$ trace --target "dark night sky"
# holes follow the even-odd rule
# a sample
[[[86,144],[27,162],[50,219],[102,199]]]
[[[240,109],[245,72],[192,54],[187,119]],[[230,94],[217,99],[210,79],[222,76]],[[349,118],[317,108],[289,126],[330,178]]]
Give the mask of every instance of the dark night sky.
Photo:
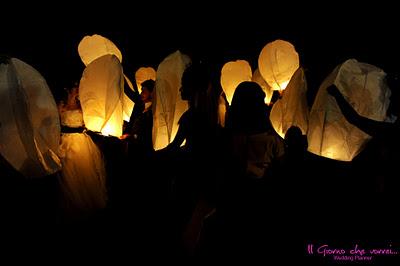
[[[6,54],[21,59],[34,67],[46,78],[52,91],[57,92],[70,80],[79,78],[84,68],[77,53],[78,42],[86,35],[100,34],[112,40],[122,51],[124,72],[131,78],[138,67],[148,65],[155,68],[169,54],[179,49],[186,54],[201,56],[220,65],[230,60],[243,59],[248,60],[254,70],[257,66],[258,55],[265,44],[278,38],[290,41],[296,48],[300,56],[301,63],[305,68],[310,90],[314,90],[331,70],[346,59],[352,58],[378,66],[387,71],[397,68],[396,63],[399,57],[400,42],[396,36],[400,31],[395,23],[396,17],[391,8],[382,4],[371,6],[367,11],[337,4],[333,11],[328,3],[322,4],[319,11],[313,10],[307,12],[299,10],[295,7],[286,7],[284,16],[279,16],[276,7],[260,8],[236,6],[232,3],[229,9],[218,8],[192,3],[187,6],[160,6],[155,10],[151,3],[134,7],[120,6],[118,12],[105,6],[94,12],[91,7],[77,8],[60,4],[54,11],[27,12],[20,15],[18,20],[9,19],[9,23],[2,31],[0,46],[0,54]],[[12,9],[8,12],[10,19],[18,10]]]

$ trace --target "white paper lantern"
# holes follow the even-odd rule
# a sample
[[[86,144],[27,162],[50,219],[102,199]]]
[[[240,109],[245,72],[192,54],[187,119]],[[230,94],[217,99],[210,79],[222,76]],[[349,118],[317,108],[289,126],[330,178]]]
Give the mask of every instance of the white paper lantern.
[[[153,102],[153,110],[155,110],[153,114],[153,146],[155,150],[158,150],[164,148],[173,141],[178,129],[178,122],[183,113],[188,109],[188,102],[181,99],[180,91],[181,85],[181,79],[184,71],[191,61],[189,57],[183,54],[179,51],[176,51],[164,59],[157,68],[156,79],[156,96]]]
[[[221,76],[220,81],[228,102],[230,105],[235,91],[238,85],[242,82],[247,81],[251,81],[252,77],[252,71],[250,66],[248,62],[244,60],[236,60],[238,61],[233,61],[226,63],[223,67],[221,71]]]
[[[113,42],[106,38],[100,35],[95,34],[91,36],[85,36],[80,42],[78,46],[78,52],[80,56],[82,61],[86,66],[96,59],[100,57],[108,54],[110,55],[114,55],[118,58],[121,63],[122,61],[122,54],[118,48]]]
[[[122,100],[123,112],[123,120],[128,122],[130,121],[130,117],[132,113],[135,104],[124,92]],[[127,84],[129,89],[134,90],[133,84],[132,83],[129,78],[125,75],[124,76],[125,81]]]
[[[276,132],[283,138],[284,138],[287,131],[291,126],[296,126],[300,128],[304,136],[307,134],[308,126],[308,121],[309,113],[307,99],[307,84],[303,69],[299,68],[294,74],[283,94],[282,98],[275,102],[272,108],[270,115],[270,120],[273,127]]]
[[[252,81],[255,82],[260,85],[266,95],[265,99],[265,103],[269,105],[271,101],[273,94],[273,90],[263,78],[260,73],[258,67],[254,72],[252,77]]]
[[[295,49],[293,45],[286,41],[281,40],[277,40],[267,44],[262,50],[259,56],[258,61],[258,66],[261,74],[265,81],[271,86],[273,90],[277,90],[281,91],[285,89],[289,82],[292,76],[299,67],[299,56]]]
[[[45,80],[37,70],[20,60],[12,57],[7,64],[0,64],[0,152],[5,159],[18,171],[28,178],[36,178],[41,177],[55,173],[61,169],[61,163],[56,153],[59,147],[60,135],[60,127],[58,110],[52,94]]]
[[[385,81],[385,72],[377,67],[351,59],[337,67],[324,81],[320,87],[311,110],[309,123],[308,140],[309,145],[308,150],[315,154],[329,158],[344,161],[351,161],[362,149],[371,137],[347,121],[338,106],[334,97],[328,94],[326,90],[330,85],[335,84],[345,98],[360,115],[377,121],[384,121],[389,104],[390,91]]]
[[[156,79],[156,71],[151,67],[140,67],[136,72],[135,74],[135,78],[138,90],[141,92],[141,83],[145,81],[150,79],[155,81]]]
[[[113,55],[104,55],[88,65],[84,71],[80,84],[80,88],[79,95],[82,108],[85,125],[90,131],[100,132],[104,135],[110,135],[118,137],[122,135],[123,117],[123,110],[122,106],[123,94],[123,87],[124,77],[119,59]]]

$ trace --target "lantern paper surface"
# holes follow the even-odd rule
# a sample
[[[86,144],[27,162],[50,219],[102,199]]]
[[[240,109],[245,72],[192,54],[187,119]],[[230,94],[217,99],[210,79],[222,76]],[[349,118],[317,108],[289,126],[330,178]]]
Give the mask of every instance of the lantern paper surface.
[[[255,82],[260,85],[266,95],[265,99],[265,103],[269,105],[271,101],[271,99],[273,95],[273,90],[263,78],[260,73],[258,67],[254,72],[252,77],[252,81]]]
[[[248,62],[244,60],[236,60],[238,61],[233,61],[226,63],[223,67],[221,71],[221,75],[220,82],[226,96],[228,102],[230,105],[235,91],[237,87],[241,82],[248,81],[252,81],[252,71],[250,66]]]
[[[390,91],[384,79],[386,75],[384,71],[372,65],[359,62],[351,58],[337,67],[325,80],[320,87],[311,110],[309,123],[308,140],[309,145],[308,150],[315,154],[329,158],[344,161],[351,161],[363,148],[370,138],[370,136],[348,122],[342,114],[338,106],[334,97],[328,94],[326,90],[330,85],[335,84],[345,98],[360,115],[378,121],[384,121],[386,118],[386,112],[390,102]]]
[[[158,67],[157,71],[156,88],[156,96],[153,102],[153,145],[156,150],[164,148],[173,141],[178,129],[178,122],[183,113],[188,109],[188,102],[182,100],[180,95],[181,79],[184,71],[191,61],[189,57],[181,53],[180,51],[177,51],[170,55],[163,60]]]
[[[130,117],[132,113],[134,107],[134,103],[124,92],[123,96],[122,101],[123,99],[123,120],[128,122],[130,121]],[[124,75],[125,81],[127,84],[129,88],[129,89],[134,90],[132,83],[126,75]]]
[[[258,61],[258,66],[261,74],[265,81],[271,86],[273,90],[277,90],[281,91],[285,89],[289,82],[292,76],[299,67],[299,56],[295,49],[293,45],[286,41],[280,40],[275,41],[267,44],[262,50],[259,56]]]
[[[121,64],[117,57],[113,55],[104,55],[88,65],[84,71],[80,84],[80,88],[79,95],[81,103],[85,125],[90,131],[100,132],[104,135],[110,135],[118,137],[122,135],[123,117],[123,87],[124,77]]]
[[[122,61],[122,54],[118,48],[113,42],[106,38],[100,35],[95,34],[91,36],[85,36],[80,42],[78,46],[78,52],[80,56],[82,61],[86,66],[96,59],[105,55],[109,54],[114,55],[118,58],[121,63]]]
[[[292,126],[296,126],[300,128],[303,135],[307,135],[308,123],[308,119],[309,113],[307,99],[307,84],[303,69],[299,68],[294,74],[283,94],[282,98],[275,102],[272,108],[270,115],[270,120],[275,130],[283,139],[288,129]]]
[[[151,67],[141,67],[136,71],[135,76],[136,82],[138,90],[141,92],[141,83],[145,81],[150,79],[155,81],[156,79],[156,71]]]
[[[56,153],[58,149],[60,137],[60,127],[58,110],[52,94],[44,78],[31,66],[15,58],[11,58],[7,64],[0,64],[0,151],[3,157],[18,171],[28,178],[37,178],[52,174],[61,169],[61,163]]]

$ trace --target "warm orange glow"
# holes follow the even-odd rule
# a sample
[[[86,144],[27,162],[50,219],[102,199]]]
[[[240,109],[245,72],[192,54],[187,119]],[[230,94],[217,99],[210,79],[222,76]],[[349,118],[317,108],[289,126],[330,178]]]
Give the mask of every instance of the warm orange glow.
[[[80,85],[79,95],[83,112],[83,116],[86,127],[91,131],[100,132],[104,135],[110,135],[118,137],[122,135],[123,117],[123,86],[124,78],[121,64],[117,58],[113,55],[106,55],[97,59],[87,66],[83,74]]]
[[[155,81],[156,79],[156,71],[151,67],[141,67],[136,71],[135,76],[136,81],[139,92],[141,92],[141,83],[145,81],[150,79]]]
[[[52,94],[45,79],[35,68],[16,58],[11,58],[0,64],[0,150],[1,157],[3,158],[17,171],[27,178],[41,178],[58,172],[62,167],[61,162],[57,155],[60,143],[60,119],[57,107]],[[1,171],[0,176],[3,177],[3,171]]]
[[[184,71],[191,61],[189,57],[183,54],[179,51],[176,51],[165,58],[160,64],[157,69],[157,76],[155,93],[153,103],[153,146],[155,150],[158,150],[164,148],[174,140],[179,126],[178,122],[182,115],[188,108],[188,102],[182,99],[180,93],[181,83],[181,79]]]
[[[128,122],[130,121],[130,117],[134,107],[134,102],[131,100],[129,98],[125,93],[123,96],[123,120]],[[127,83],[128,87],[132,90],[134,89],[132,83],[126,75],[124,75],[125,82]]]
[[[248,62],[244,60],[236,60],[238,61],[233,61],[226,63],[223,67],[221,71],[221,76],[220,81],[228,102],[230,105],[235,91],[237,87],[241,82],[248,81],[252,81],[252,71],[250,66]]]
[[[258,68],[254,71],[252,78],[252,81],[255,82],[260,85],[266,95],[265,99],[265,103],[268,105],[270,105],[272,96],[273,96],[273,92],[272,88],[268,85],[261,75]]]
[[[277,40],[269,43],[262,49],[258,59],[258,64],[260,72],[265,81],[271,86],[273,90],[277,90],[281,91],[285,89],[289,82],[292,76],[299,67],[299,56],[295,49],[293,45],[286,41],[281,40]]]
[[[275,102],[270,113],[270,121],[275,131],[276,131],[283,139],[288,129],[292,126],[296,126],[300,128],[303,135],[306,135],[308,130],[308,120],[309,113],[307,99],[307,84],[303,69],[300,67],[294,74],[284,91],[279,91],[282,95],[280,99]]]
[[[280,83],[273,83],[272,88],[274,90],[280,91],[278,92],[282,95],[283,90],[285,90],[290,80],[285,80],[287,81],[284,81]]]
[[[96,59],[102,56],[107,54],[114,55],[118,58],[121,63],[122,61],[122,55],[119,49],[113,42],[106,38],[97,34],[90,36],[85,36],[80,42],[78,46],[78,52],[83,62],[86,66]]]

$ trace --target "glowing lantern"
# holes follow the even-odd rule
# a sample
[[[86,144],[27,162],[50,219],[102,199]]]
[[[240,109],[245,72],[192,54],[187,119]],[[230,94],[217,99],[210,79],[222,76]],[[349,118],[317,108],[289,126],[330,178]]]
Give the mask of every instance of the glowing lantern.
[[[100,35],[96,34],[91,36],[85,36],[80,42],[78,46],[78,52],[83,62],[86,66],[96,59],[107,54],[114,55],[118,58],[122,64],[122,54],[118,48],[113,42],[106,38]]]
[[[252,81],[255,82],[260,85],[266,95],[265,99],[265,103],[269,105],[272,97],[273,95],[273,91],[271,87],[266,82],[261,75],[258,68],[254,71],[252,78]]]
[[[110,40],[100,35],[96,34],[90,36],[85,36],[80,42],[78,46],[78,52],[82,61],[86,66],[95,60],[105,55],[115,55],[119,60],[122,64],[122,53],[114,43]],[[130,120],[130,116],[134,107],[134,103],[124,93],[122,100],[123,116],[123,120],[128,121]],[[124,76],[129,88],[133,89],[132,83],[127,76]]]
[[[250,66],[248,62],[244,60],[236,60],[238,61],[233,61],[226,63],[223,67],[221,71],[221,77],[220,82],[226,96],[228,103],[231,104],[232,98],[237,86],[242,82],[247,81],[251,81],[252,77],[252,71]]]
[[[84,71],[80,84],[80,88],[79,95],[83,112],[83,116],[86,127],[91,131],[100,132],[104,135],[110,135],[118,137],[122,135],[123,117],[122,99],[123,95],[123,88],[124,76],[122,72],[122,67],[119,60],[113,55],[104,55],[88,65]]]
[[[44,78],[31,66],[15,58],[10,58],[7,63],[0,63],[0,153],[12,166],[26,177],[31,178],[37,178],[52,174],[61,169],[61,163],[56,153],[58,149],[60,137],[60,128],[58,110],[51,92]]]
[[[350,161],[359,153],[371,137],[348,122],[342,114],[333,96],[329,95],[325,89],[334,83],[346,99],[359,114],[370,119],[380,121],[384,121],[386,117],[386,113],[389,103],[390,91],[384,81],[386,75],[384,71],[374,66],[351,59],[338,66],[324,81],[320,87],[313,104],[310,115],[308,137],[309,151],[315,154],[329,158],[344,161]]]
[[[128,122],[130,121],[130,117],[134,107],[134,102],[131,100],[130,100],[128,96],[124,93],[122,100],[123,112],[123,120]],[[132,82],[129,79],[126,75],[124,75],[125,81],[128,85],[128,87],[132,90],[134,90]]]
[[[299,56],[295,49],[293,45],[286,41],[280,40],[275,41],[267,44],[262,50],[259,56],[258,60],[258,64],[260,72],[265,81],[271,86],[273,90],[277,90],[281,91],[285,89],[289,82],[292,76],[299,67]]]
[[[308,124],[308,117],[309,113],[307,99],[307,84],[304,73],[303,69],[299,68],[294,74],[283,94],[282,98],[275,102],[272,108],[270,115],[270,120],[275,130],[283,139],[288,129],[292,126],[296,126],[300,128],[304,136],[307,134]]]
[[[156,71],[151,67],[141,67],[136,71],[135,76],[136,82],[138,90],[141,92],[141,83],[145,81],[150,79],[155,81],[156,79]]]
[[[176,53],[171,54],[162,61],[158,67],[157,71],[156,88],[156,96],[153,102],[153,110],[155,110],[153,117],[153,145],[156,150],[162,149],[172,142],[177,132],[179,119],[188,108],[187,102],[182,100],[180,95],[181,79],[184,71],[191,61],[189,57],[183,54],[179,51],[174,52]]]

